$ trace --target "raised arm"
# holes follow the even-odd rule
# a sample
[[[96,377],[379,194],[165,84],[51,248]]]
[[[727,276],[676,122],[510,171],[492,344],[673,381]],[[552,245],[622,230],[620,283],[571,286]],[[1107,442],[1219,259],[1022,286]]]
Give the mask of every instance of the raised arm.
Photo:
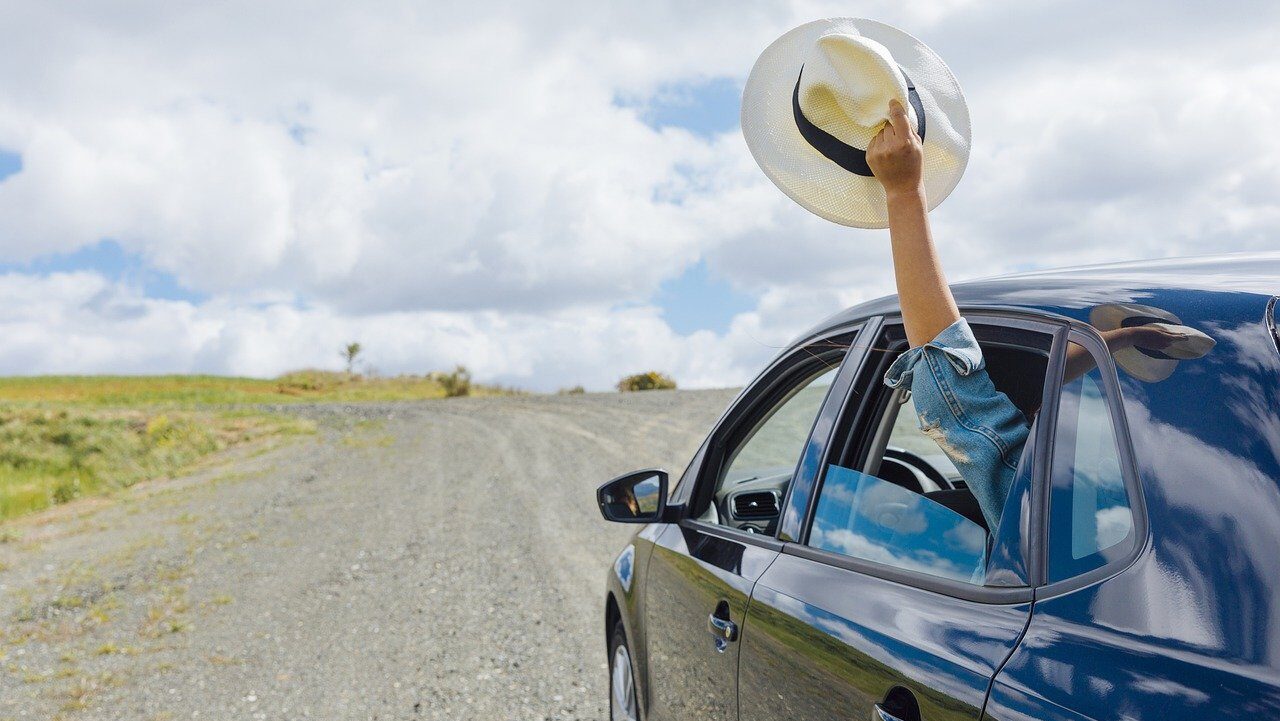
[[[1132,347],[1160,351],[1166,349],[1173,343],[1187,338],[1187,334],[1170,331],[1160,325],[1146,325],[1114,329],[1100,333],[1106,343],[1109,353],[1113,355],[1119,350]],[[1095,367],[1093,356],[1083,347],[1073,342],[1069,344],[1066,353],[1063,384],[1068,383],[1080,377]]]
[[[934,440],[965,478],[991,531],[998,528],[1029,429],[1025,416],[1006,396],[995,388],[986,370],[982,351],[967,324],[962,322],[934,247],[928,223],[926,198],[922,180],[923,147],[901,104],[890,101],[890,122],[867,147],[868,164],[886,190],[894,266],[905,330],[912,349],[899,356],[886,372],[885,383],[894,388],[908,385],[922,431]]]
[[[872,141],[867,148],[867,163],[886,190],[895,276],[908,341],[912,347],[924,345],[961,317],[949,288],[932,240],[922,179],[922,143],[902,105],[895,100],[890,100],[890,121]]]

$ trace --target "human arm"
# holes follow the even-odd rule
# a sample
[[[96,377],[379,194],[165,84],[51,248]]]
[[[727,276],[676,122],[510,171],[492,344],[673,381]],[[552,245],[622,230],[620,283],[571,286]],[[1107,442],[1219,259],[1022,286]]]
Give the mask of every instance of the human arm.
[[[1187,338],[1186,334],[1171,331],[1161,325],[1149,325],[1125,327],[1100,332],[1109,352],[1113,356],[1117,351],[1127,348],[1137,348],[1161,351],[1167,348],[1176,341]],[[1082,376],[1094,367],[1094,358],[1083,346],[1072,342],[1067,348],[1063,384],[1068,383]]]
[[[1029,432],[1027,419],[1005,394],[996,389],[987,372],[981,349],[967,322],[962,319],[945,329],[923,346],[909,349],[897,358],[885,374],[885,383],[892,388],[909,388],[920,430],[936,443],[960,473],[974,495],[991,530],[998,526]]]
[[[908,342],[913,347],[923,346],[961,318],[949,288],[931,236],[922,176],[923,145],[903,106],[895,100],[890,100],[890,121],[867,147],[867,163],[886,191],[895,278]]]
[[[894,268],[905,330],[911,348],[895,361],[884,377],[890,387],[906,386],[912,391],[920,429],[935,441],[965,478],[992,530],[998,525],[1028,432],[1027,420],[1006,395],[998,391],[987,374],[982,351],[966,322],[962,319],[949,288],[931,236],[922,174],[923,146],[901,103],[890,101],[890,124],[885,126],[868,147],[866,160],[886,192]]]

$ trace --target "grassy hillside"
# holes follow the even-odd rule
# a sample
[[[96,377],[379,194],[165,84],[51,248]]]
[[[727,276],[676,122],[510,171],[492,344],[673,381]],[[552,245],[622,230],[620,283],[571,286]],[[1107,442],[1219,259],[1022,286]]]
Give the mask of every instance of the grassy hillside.
[[[83,497],[128,487],[142,480],[175,476],[209,454],[243,443],[278,435],[310,432],[312,426],[290,418],[258,414],[179,411],[163,412],[141,410],[95,409],[90,410],[0,406],[0,521]]]
[[[184,407],[249,404],[268,404],[307,401],[380,401],[444,398],[450,374],[373,378],[328,371],[300,371],[272,379],[261,379],[214,376],[44,376],[0,378],[0,403],[39,404],[121,407],[155,406]],[[469,395],[511,394],[512,390],[472,384]]]
[[[513,391],[461,382],[458,373],[377,378],[323,371],[302,371],[271,379],[200,376],[57,376],[0,378],[0,521],[82,497],[124,488],[144,480],[178,475],[209,455],[227,448],[275,436],[309,432],[310,425],[295,419],[252,409],[253,405],[316,401],[348,402],[433,399],[463,393],[471,395],[507,394]]]

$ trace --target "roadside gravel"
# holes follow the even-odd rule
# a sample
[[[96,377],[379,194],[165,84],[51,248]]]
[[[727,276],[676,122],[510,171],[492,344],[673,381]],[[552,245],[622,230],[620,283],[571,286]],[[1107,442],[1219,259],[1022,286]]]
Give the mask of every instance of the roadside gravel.
[[[606,719],[607,709],[602,597],[606,571],[631,529],[602,522],[594,506],[594,486],[621,471],[656,465],[680,471],[714,420],[734,396],[732,391],[675,392],[464,399],[418,403],[294,406],[277,409],[317,420],[317,436],[234,458],[184,479],[144,484],[112,500],[83,502],[0,529],[0,719]]]

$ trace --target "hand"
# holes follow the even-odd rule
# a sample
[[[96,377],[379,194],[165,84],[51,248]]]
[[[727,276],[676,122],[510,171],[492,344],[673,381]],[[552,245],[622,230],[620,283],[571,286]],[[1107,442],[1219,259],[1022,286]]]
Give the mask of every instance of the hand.
[[[1101,334],[1106,342],[1109,351],[1113,354],[1118,350],[1133,347],[1161,351],[1178,341],[1188,339],[1188,334],[1172,331],[1160,324],[1150,324],[1115,329]]]
[[[866,156],[868,165],[889,194],[922,192],[922,142],[915,130],[904,107],[895,99],[891,99],[889,106],[889,121],[873,139],[867,149]]]
[[[1161,351],[1167,348],[1177,341],[1186,340],[1189,336],[1185,333],[1173,331],[1160,324],[1150,324],[1130,328],[1133,346],[1140,348]]]

